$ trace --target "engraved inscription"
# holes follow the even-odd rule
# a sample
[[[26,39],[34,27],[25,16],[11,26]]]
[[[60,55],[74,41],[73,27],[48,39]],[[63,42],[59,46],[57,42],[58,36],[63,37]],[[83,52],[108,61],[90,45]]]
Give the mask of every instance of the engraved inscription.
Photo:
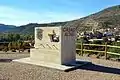
[[[43,30],[41,29],[37,29],[37,38],[40,40],[42,40],[43,36]]]
[[[64,33],[64,36],[75,36],[75,32],[76,28],[69,27],[65,27],[62,29]]]

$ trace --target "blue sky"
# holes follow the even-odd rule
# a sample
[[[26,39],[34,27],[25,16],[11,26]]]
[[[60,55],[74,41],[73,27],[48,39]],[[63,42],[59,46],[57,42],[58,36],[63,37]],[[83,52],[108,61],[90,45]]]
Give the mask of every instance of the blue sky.
[[[13,25],[22,25],[30,23],[46,23],[50,22],[65,21],[76,19],[86,16],[99,11],[110,6],[118,5],[120,4],[120,0],[0,0],[0,23],[8,24]]]

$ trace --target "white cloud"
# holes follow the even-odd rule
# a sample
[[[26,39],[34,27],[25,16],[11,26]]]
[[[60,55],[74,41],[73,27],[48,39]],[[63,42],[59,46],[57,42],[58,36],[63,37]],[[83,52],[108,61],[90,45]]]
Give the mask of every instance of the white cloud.
[[[31,23],[46,23],[51,22],[66,21],[76,19],[82,17],[82,16],[81,14],[71,13],[57,12],[44,11],[38,12],[34,12],[20,9],[16,8],[14,8],[6,6],[0,6],[0,23],[8,24],[13,25],[21,25]]]

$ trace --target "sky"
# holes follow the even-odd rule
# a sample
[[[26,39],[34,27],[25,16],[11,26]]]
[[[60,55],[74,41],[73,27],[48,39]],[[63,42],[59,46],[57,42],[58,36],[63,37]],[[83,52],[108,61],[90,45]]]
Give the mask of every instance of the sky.
[[[111,6],[118,5],[120,4],[120,0],[0,0],[0,23],[11,25],[24,25],[30,23],[45,23],[56,22],[60,22],[72,20],[81,18],[97,12]]]

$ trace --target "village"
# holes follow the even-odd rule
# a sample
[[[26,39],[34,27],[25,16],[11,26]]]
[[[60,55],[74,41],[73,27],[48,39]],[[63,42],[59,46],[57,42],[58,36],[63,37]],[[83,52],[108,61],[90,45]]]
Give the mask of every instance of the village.
[[[92,31],[85,31],[77,34],[77,40],[82,39],[83,39],[83,42],[86,43],[87,43],[95,41],[103,41],[107,42],[105,41],[114,42],[120,42],[120,31],[119,33],[120,28],[106,28],[108,29],[103,29],[95,30],[97,29],[92,29]]]

